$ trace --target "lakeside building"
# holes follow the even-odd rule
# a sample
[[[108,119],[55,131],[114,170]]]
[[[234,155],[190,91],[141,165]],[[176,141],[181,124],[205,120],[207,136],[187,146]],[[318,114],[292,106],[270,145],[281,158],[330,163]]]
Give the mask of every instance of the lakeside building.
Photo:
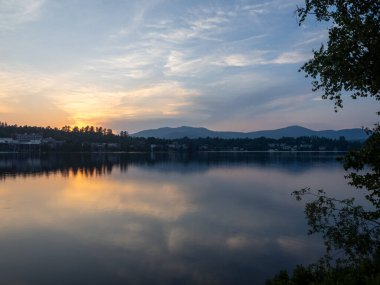
[[[0,144],[13,144],[18,143],[17,141],[12,138],[0,138]]]
[[[10,151],[8,150],[15,151],[25,151],[23,150],[32,151],[41,150],[41,145],[46,145],[52,148],[62,145],[66,141],[59,141],[54,139],[50,137],[45,139],[41,134],[32,133],[28,134],[27,132],[22,134],[15,134],[13,138],[0,138],[0,149]]]
[[[42,144],[42,142],[43,136],[40,134],[30,133],[32,134],[23,133],[25,134],[17,134],[15,135],[15,139],[18,144],[23,144],[38,145]]]
[[[121,148],[119,143],[102,143],[96,142],[94,143],[90,143],[91,149],[91,150],[96,151],[114,150]]]

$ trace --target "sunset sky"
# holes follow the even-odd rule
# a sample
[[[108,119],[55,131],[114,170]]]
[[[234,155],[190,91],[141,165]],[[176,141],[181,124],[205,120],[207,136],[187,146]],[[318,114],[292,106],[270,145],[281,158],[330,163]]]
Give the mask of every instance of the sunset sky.
[[[341,111],[334,113],[332,101],[320,100],[320,94],[312,93],[310,82],[298,69],[311,56],[313,48],[318,48],[327,38],[326,24],[316,23],[312,18],[299,28],[294,10],[304,1],[276,0],[260,1],[232,0],[12,0],[0,0],[0,121],[11,123],[46,126],[83,125],[89,124],[133,132],[149,128],[186,125],[221,130],[249,131],[278,128],[296,124],[318,130],[369,126],[376,122],[378,106],[373,99],[354,100],[347,98]]]

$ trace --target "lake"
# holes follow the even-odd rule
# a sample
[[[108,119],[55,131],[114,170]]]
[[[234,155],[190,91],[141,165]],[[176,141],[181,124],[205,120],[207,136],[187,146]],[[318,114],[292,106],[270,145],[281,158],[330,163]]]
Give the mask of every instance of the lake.
[[[308,264],[317,260],[324,252],[321,240],[316,236],[307,236],[307,225],[303,214],[304,204],[296,201],[290,194],[294,190],[309,186],[315,189],[322,188],[337,196],[347,189],[343,168],[336,158],[339,154],[323,153],[202,153],[190,155],[170,153],[166,154],[86,154],[42,155],[0,154],[0,284],[228,284],[262,284],[280,270],[293,268],[297,264]]]

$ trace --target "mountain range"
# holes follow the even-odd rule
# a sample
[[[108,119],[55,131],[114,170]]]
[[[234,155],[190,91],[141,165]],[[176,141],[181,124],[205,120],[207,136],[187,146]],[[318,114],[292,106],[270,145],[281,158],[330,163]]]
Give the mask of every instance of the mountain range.
[[[213,131],[206,128],[198,127],[181,126],[176,128],[167,127],[145,130],[132,134],[135,137],[142,137],[146,138],[151,137],[166,139],[177,139],[185,137],[194,139],[199,138],[204,138],[208,137],[213,138],[217,137],[225,139],[240,138],[248,138],[252,139],[262,137],[277,139],[284,137],[291,137],[312,136],[323,137],[333,139],[339,139],[342,135],[348,140],[365,140],[368,136],[364,130],[360,128],[345,129],[339,130],[328,130],[316,131],[299,126],[288,126],[288,127],[271,130],[267,130],[248,132],[217,131]]]

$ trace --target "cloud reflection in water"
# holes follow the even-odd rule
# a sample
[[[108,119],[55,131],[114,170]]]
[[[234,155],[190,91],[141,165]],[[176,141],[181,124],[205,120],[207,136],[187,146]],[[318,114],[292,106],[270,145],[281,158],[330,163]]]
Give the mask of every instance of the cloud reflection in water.
[[[152,159],[145,157],[136,159],[115,157],[107,158],[78,159],[65,167],[64,158],[52,159],[54,167],[46,167],[48,158],[38,159],[33,162],[34,168],[16,167],[24,164],[20,158],[2,159],[3,179],[0,190],[1,209],[0,228],[0,250],[3,254],[0,261],[0,278],[5,282],[25,284],[122,284],[130,283],[147,284],[179,283],[184,284],[259,284],[278,270],[313,261],[321,254],[321,246],[317,239],[307,236],[302,204],[295,202],[290,196],[290,192],[300,186],[318,186],[333,189],[346,186],[340,166],[332,157],[313,157],[305,158],[253,156],[249,159],[230,158]],[[37,259],[41,266],[34,265]]]

